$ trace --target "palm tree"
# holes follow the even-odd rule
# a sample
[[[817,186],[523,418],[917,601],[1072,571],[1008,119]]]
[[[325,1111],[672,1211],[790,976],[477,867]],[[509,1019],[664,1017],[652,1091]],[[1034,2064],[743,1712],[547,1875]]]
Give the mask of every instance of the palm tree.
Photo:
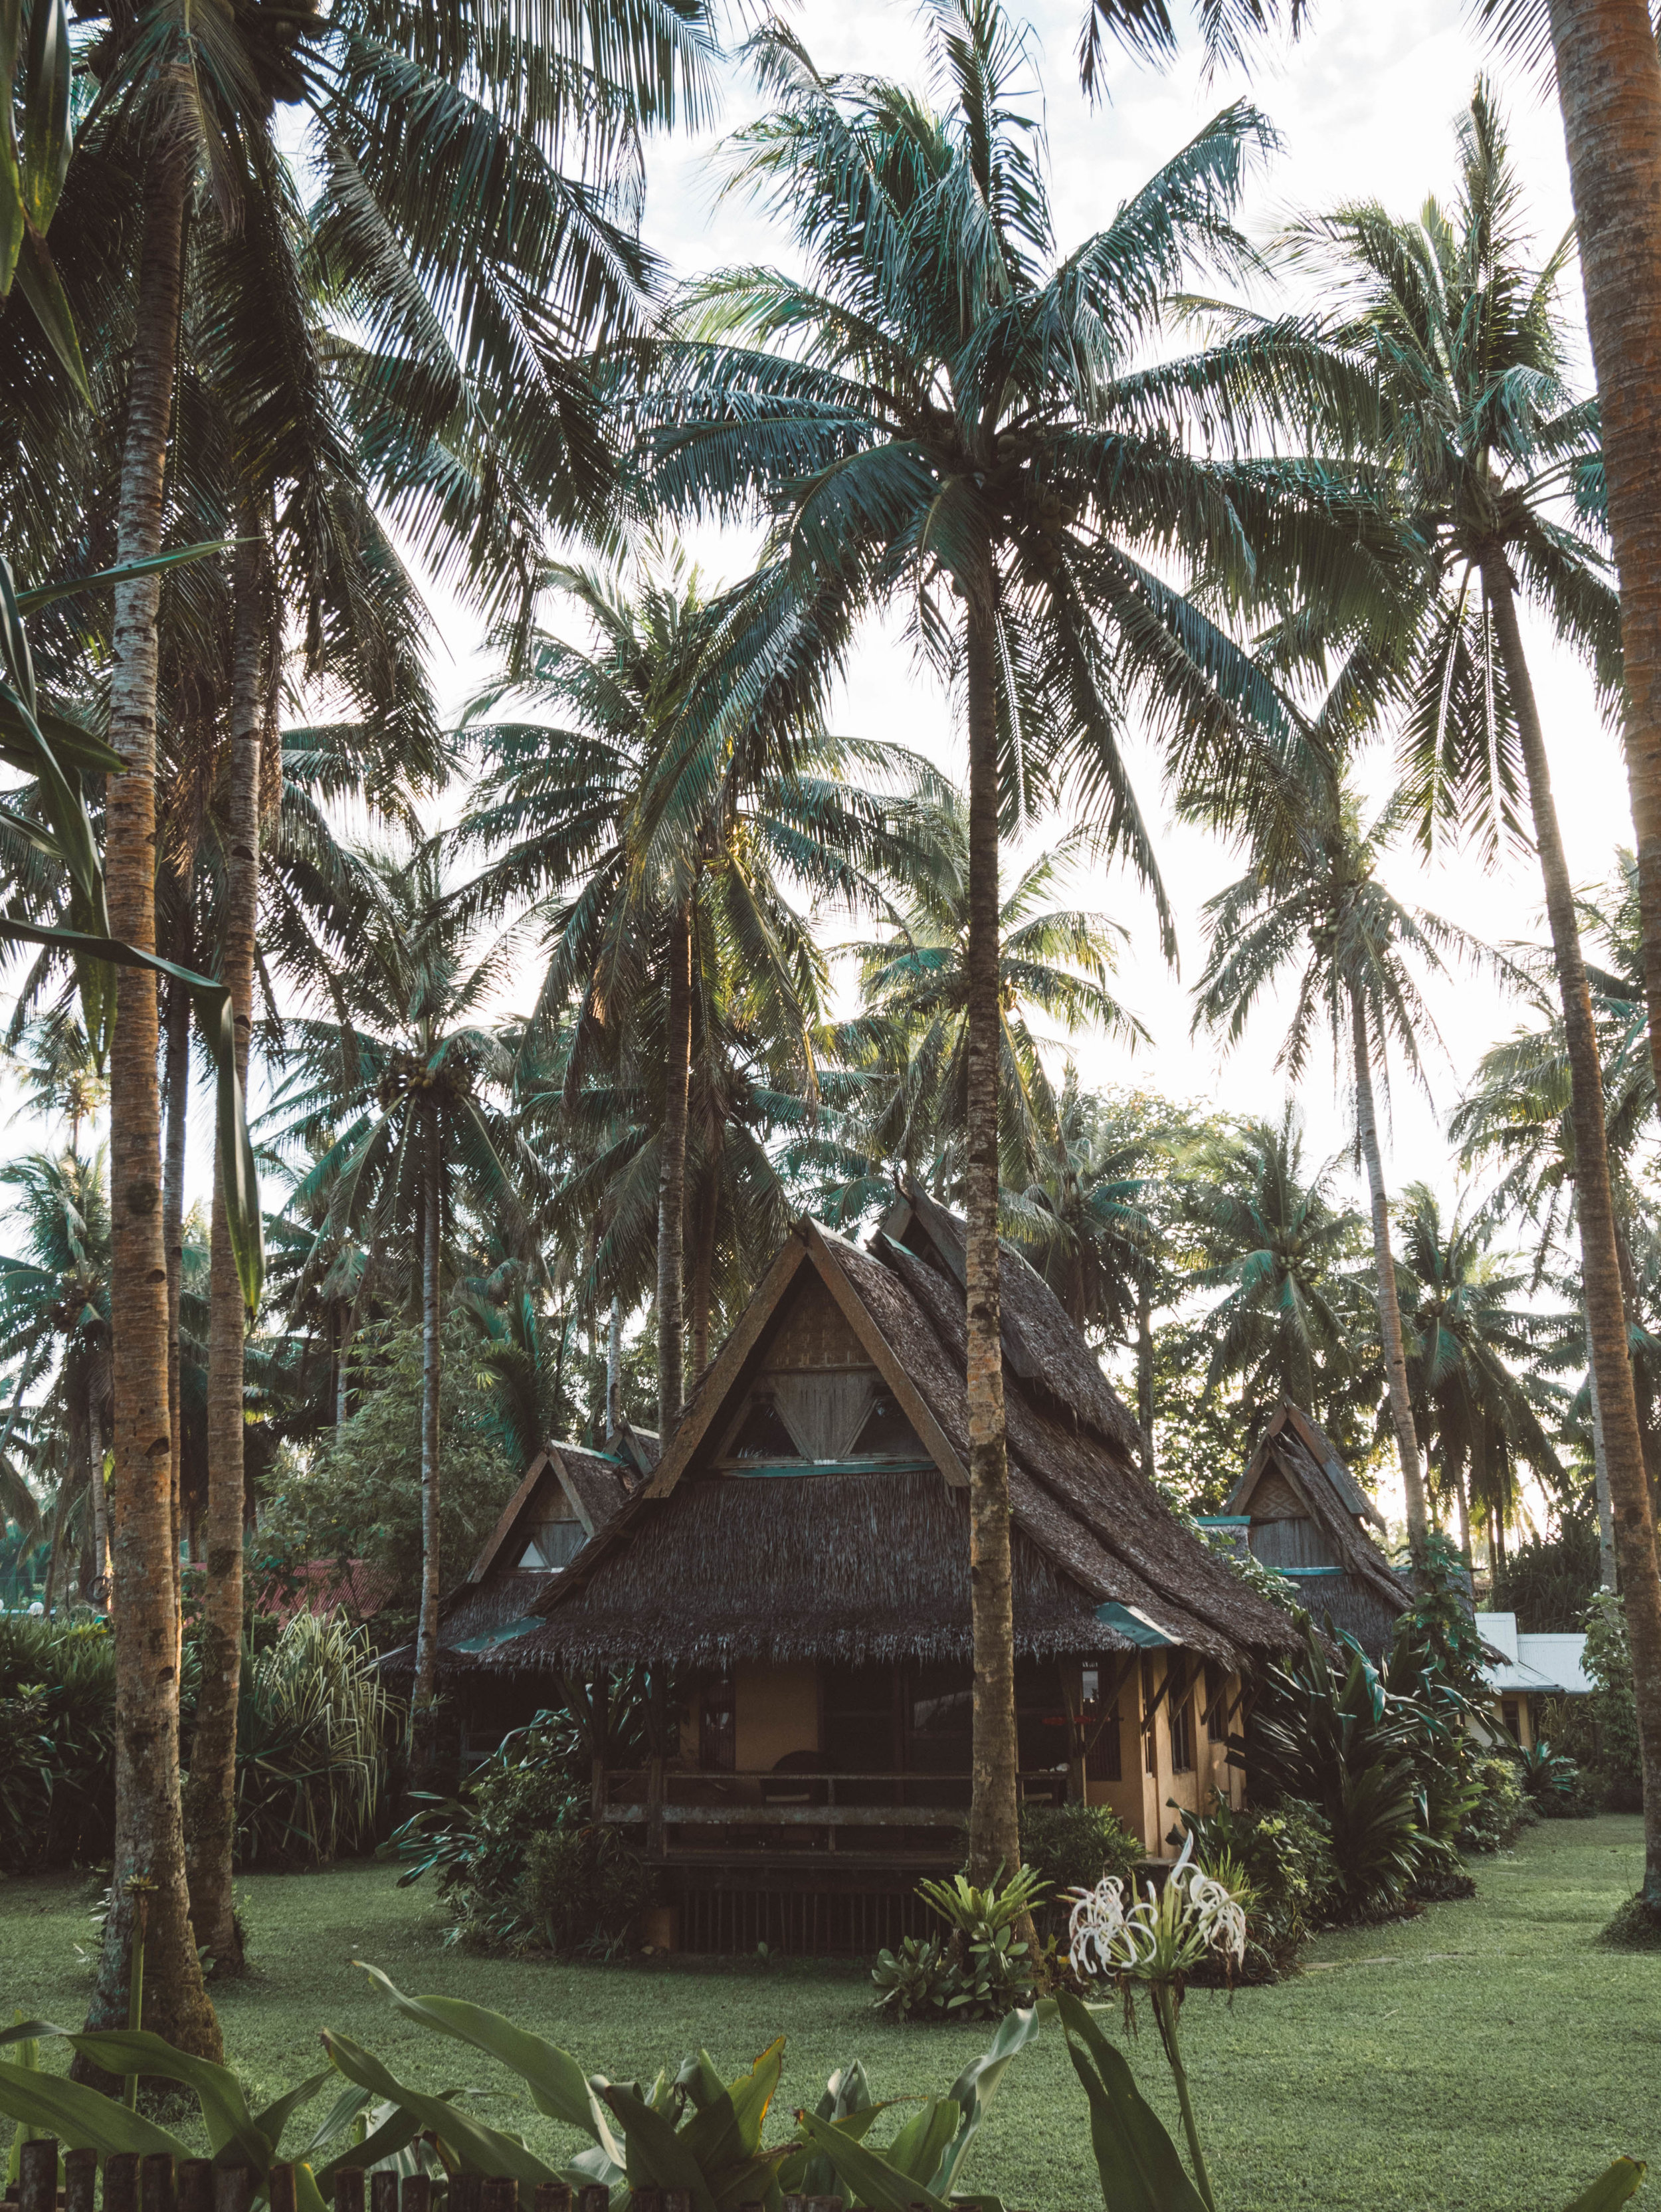
[[[1405,1494],[1409,1544],[1422,1550],[1428,1524],[1419,1442],[1413,1419],[1390,1238],[1389,1212],[1374,1100],[1374,1074],[1388,1090],[1388,1045],[1393,1041],[1410,1074],[1423,1083],[1421,1036],[1440,1042],[1415,969],[1434,975],[1445,972],[1443,952],[1470,943],[1452,924],[1395,897],[1379,877],[1379,864],[1397,819],[1393,805],[1364,825],[1359,797],[1351,787],[1322,781],[1306,793],[1296,835],[1270,839],[1243,877],[1206,903],[1208,963],[1196,988],[1194,1025],[1223,1030],[1230,1045],[1239,1041],[1260,997],[1290,974],[1297,979],[1291,1021],[1276,1062],[1294,1083],[1306,1074],[1316,1025],[1325,1027],[1337,1062],[1347,1058],[1355,1091],[1357,1146],[1365,1164],[1371,1205],[1375,1286],[1391,1413]]]
[[[862,1010],[834,1032],[839,1060],[866,1078],[857,1130],[844,1134],[870,1161],[910,1168],[926,1161],[930,1179],[943,1196],[956,1194],[967,1160],[971,910],[967,811],[961,793],[948,787],[917,804],[909,828],[920,854],[890,908],[890,933],[848,947],[859,964]],[[1144,1027],[1113,996],[1112,979],[1123,930],[1102,915],[1052,903],[1066,889],[1089,842],[1075,830],[1039,854],[1001,894],[998,909],[998,1129],[1001,1184],[1017,1191],[1040,1174],[1040,1164],[1061,1140],[1059,1102],[1032,1019],[1040,1015],[1069,1032],[1092,1026],[1130,1048],[1148,1036]]]
[[[823,961],[791,895],[797,887],[844,906],[873,902],[868,869],[896,848],[888,801],[850,780],[883,756],[825,733],[816,701],[778,681],[727,717],[710,714],[710,695],[743,699],[754,676],[730,636],[746,623],[746,602],[711,599],[683,554],[667,547],[647,557],[632,593],[619,579],[575,568],[549,574],[589,617],[593,638],[586,653],[540,631],[468,712],[468,727],[488,764],[461,840],[493,855],[466,896],[469,912],[520,912],[549,948],[536,1013],[544,1028],[577,1006],[563,1066],[567,1103],[603,1072],[603,1093],[619,1080],[638,1104],[643,1086],[657,1092],[656,1297],[660,1433],[668,1436],[683,1398],[688,1150],[695,1068],[713,1069],[719,1006],[768,1040],[775,1082],[791,1057],[810,1090]],[[725,1126],[718,1083],[702,1085],[704,1133],[716,1150]],[[523,702],[528,719],[486,722],[506,698]],[[707,1300],[700,1293],[696,1336],[707,1334]]]
[[[1056,1136],[1040,1162],[1037,1178],[1021,1194],[1009,1231],[1028,1245],[1034,1266],[1080,1327],[1111,1345],[1135,1341],[1137,1358],[1137,1394],[1143,1474],[1155,1476],[1153,1314],[1173,1296],[1174,1279],[1167,1257],[1173,1158],[1190,1133],[1181,1113],[1143,1092],[1106,1098],[1083,1094],[1070,1066],[1058,1105]]]
[[[0,1366],[17,1365],[19,1379],[7,1427],[33,1378],[56,1359],[49,1397],[66,1447],[53,1513],[53,1565],[75,1502],[83,1499],[89,1507],[91,1573],[83,1595],[93,1602],[106,1595],[109,1547],[104,1460],[111,1406],[111,1227],[105,1153],[100,1147],[90,1156],[29,1154],[0,1169],[0,1184],[13,1194],[12,1210],[21,1234],[19,1255],[0,1257]]]
[[[1153,852],[1118,744],[1129,700],[1139,698],[1179,756],[1242,735],[1252,718],[1284,731],[1271,690],[1215,623],[1167,580],[1171,564],[1203,572],[1222,604],[1270,587],[1276,549],[1309,590],[1338,574],[1337,540],[1310,514],[1311,471],[1210,458],[1180,427],[1197,416],[1240,437],[1338,371],[1286,327],[1147,368],[1135,365],[1170,293],[1198,262],[1239,270],[1250,258],[1230,219],[1252,153],[1270,142],[1263,119],[1243,105],[1224,110],[1096,235],[1058,258],[1028,42],[995,0],[939,1],[926,18],[941,109],[900,84],[821,76],[791,30],[769,24],[749,48],[776,111],[740,137],[737,181],[764,198],[793,237],[802,274],[756,267],[718,274],[691,291],[645,408],[656,435],[655,495],[675,505],[772,516],[779,558],[805,590],[811,578],[824,635],[844,641],[860,606],[904,598],[918,641],[961,683],[968,749],[970,909],[966,1170],[970,1518],[976,1669],[972,1877],[983,1881],[1017,1855],[1009,1510],[998,1310],[998,836],[1063,775],[1099,819],[1104,842],[1157,886]]]
[[[1246,1121],[1234,1133],[1203,1139],[1179,1164],[1185,1204],[1203,1260],[1191,1279],[1196,1291],[1224,1292],[1200,1324],[1211,1346],[1206,1378],[1208,1394],[1229,1382],[1238,1384],[1250,1437],[1282,1399],[1306,1408],[1325,1425],[1351,1415],[1368,1364],[1356,1358],[1357,1311],[1343,1264],[1354,1256],[1362,1224],[1360,1216],[1332,1196],[1336,1161],[1306,1171],[1300,1116],[1289,1100],[1277,1121]]]
[[[1460,197],[1451,212],[1430,202],[1418,223],[1397,222],[1375,204],[1357,205],[1298,226],[1295,243],[1344,302],[1332,331],[1338,343],[1372,349],[1385,411],[1380,455],[1391,466],[1408,527],[1426,550],[1423,609],[1411,618],[1410,708],[1404,739],[1409,790],[1428,839],[1445,820],[1472,830],[1490,852],[1522,832],[1521,795],[1541,866],[1570,1070],[1586,1303],[1634,1652],[1648,1780],[1646,1893],[1661,1911],[1661,1579],[1627,1341],[1594,1016],[1552,790],[1549,756],[1519,626],[1520,591],[1566,642],[1592,662],[1607,697],[1622,687],[1620,607],[1599,539],[1603,482],[1597,411],[1569,388],[1570,338],[1555,304],[1567,244],[1540,267],[1531,266],[1519,225],[1520,191],[1490,91],[1480,83],[1459,128]]]
[[[294,1197],[302,1212],[317,1188],[330,1187],[333,1221],[361,1235],[372,1252],[384,1255],[396,1237],[415,1258],[407,1273],[418,1286],[424,1345],[421,1437],[422,1566],[411,1721],[411,1772],[421,1787],[434,1757],[438,1602],[441,1569],[439,1547],[440,1343],[446,1224],[464,1197],[529,1253],[524,1197],[537,1176],[508,1112],[511,1054],[480,1016],[509,970],[506,940],[473,958],[468,926],[444,888],[439,845],[431,842],[407,858],[367,854],[361,865],[367,893],[354,924],[349,970],[341,978],[343,1018],[293,1019],[287,1024],[295,1068],[272,1105],[284,1145],[323,1146]]]
[[[1408,1357],[1415,1417],[1428,1441],[1442,1500],[1457,1505],[1462,1549],[1469,1557],[1473,1511],[1485,1516],[1502,1561],[1505,1528],[1514,1516],[1519,1463],[1563,1484],[1565,1473],[1541,1418],[1543,1412],[1560,1415],[1561,1394],[1531,1370],[1558,1325],[1556,1318],[1514,1303],[1529,1288],[1529,1277],[1489,1249],[1497,1224],[1492,1209],[1458,1210],[1445,1222],[1437,1199],[1426,1185],[1415,1182],[1404,1191],[1401,1225]]]

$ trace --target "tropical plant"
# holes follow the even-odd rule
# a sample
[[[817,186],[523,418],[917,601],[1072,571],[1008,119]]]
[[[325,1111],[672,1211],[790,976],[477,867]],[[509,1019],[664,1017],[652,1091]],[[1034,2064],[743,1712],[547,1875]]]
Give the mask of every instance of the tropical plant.
[[[420,1287],[423,1376],[421,1447],[422,1564],[411,1718],[411,1777],[423,1782],[434,1756],[438,1607],[440,1577],[442,1311],[446,1224],[463,1197],[492,1215],[523,1252],[531,1245],[523,1194],[536,1184],[536,1167],[508,1113],[511,1058],[480,1015],[505,971],[509,950],[500,943],[474,959],[471,931],[445,890],[438,847],[429,842],[406,857],[369,854],[361,866],[366,896],[355,927],[352,967],[337,980],[339,1018],[292,1019],[287,1026],[296,1065],[273,1103],[285,1144],[312,1148],[315,1162],[295,1194],[302,1209],[313,1189],[327,1185],[334,1221],[361,1234],[372,1251],[385,1252],[394,1237],[405,1238]]]
[[[1001,1868],[991,1885],[977,1888],[961,1872],[949,1881],[928,1879],[918,1884],[918,1893],[946,1924],[947,1934],[929,1939],[903,1938],[899,1954],[882,1948],[870,1977],[878,1992],[875,2008],[895,2018],[1000,2019],[1019,2006],[1030,2005],[1048,1978],[1048,1962],[1042,1948],[1030,1936],[1036,1911],[1047,1895],[1047,1885],[1034,1870],[1023,1865],[1004,1883]]]
[[[1504,1528],[1515,1515],[1519,1469],[1528,1466],[1561,1489],[1567,1480],[1543,1419],[1557,1413],[1561,1394],[1537,1372],[1538,1355],[1555,1325],[1551,1318],[1519,1302],[1528,1287],[1527,1276],[1490,1249],[1498,1224],[1486,1211],[1460,1208],[1446,1222],[1437,1196],[1423,1183],[1413,1183],[1404,1192],[1400,1222],[1403,1319],[1415,1422],[1429,1449],[1433,1479],[1441,1499],[1457,1509],[1461,1550],[1469,1559],[1472,1514],[1485,1515],[1494,1538],[1495,1562],[1504,1556]]]
[[[107,1626],[85,1620],[71,1620],[0,1613],[0,1868],[8,1872],[33,1872],[70,1864],[94,1865],[106,1855],[113,1825],[114,1644]]]
[[[1138,1899],[1124,1882],[1107,1879],[1076,1898],[1070,1928],[1070,1960],[1082,1980],[1110,1979],[1124,1996],[1128,2021],[1136,1997],[1144,1996],[1152,2008],[1179,2098],[1196,2188],[1209,2212],[1215,2208],[1180,2046],[1179,2018],[1185,1983],[1197,1968],[1219,1957],[1232,1969],[1244,1964],[1248,1910],[1239,1869],[1228,1867],[1233,1879],[1206,1872],[1193,1857],[1194,1839],[1191,1833],[1158,1891],[1150,1882]],[[1069,1998],[1062,2011],[1070,2038],[1087,2014]]]
[[[1626,710],[1619,604],[1605,544],[1605,489],[1597,410],[1572,388],[1573,337],[1557,301],[1573,235],[1541,264],[1532,263],[1522,225],[1522,187],[1491,89],[1480,82],[1458,126],[1459,191],[1452,210],[1430,200],[1417,222],[1398,222],[1374,203],[1303,221],[1294,233],[1300,255],[1338,302],[1331,335],[1373,360],[1385,416],[1377,456],[1388,465],[1405,526],[1425,550],[1421,591],[1403,594],[1398,646],[1406,668],[1405,788],[1427,842],[1445,824],[1464,831],[1489,855],[1526,837],[1539,856],[1569,1066],[1586,1311],[1653,1785],[1647,1830],[1646,1889],[1661,1917],[1661,1581],[1627,1340],[1596,1029],[1572,885],[1558,823],[1545,738],[1520,630],[1519,594],[1538,610],[1561,642],[1592,665],[1605,702]]]
[[[907,824],[917,850],[903,890],[890,905],[888,933],[845,948],[858,959],[862,1007],[834,1032],[838,1057],[865,1079],[846,1137],[871,1164],[921,1174],[943,1198],[957,1194],[967,1161],[970,907],[967,811],[961,794],[949,788],[915,805]],[[1129,1047],[1146,1038],[1146,1030],[1113,996],[1112,977],[1123,930],[1102,915],[1056,904],[1088,850],[1088,839],[1076,830],[1063,836],[1027,865],[1001,896],[998,910],[998,1133],[1001,1182],[1013,1191],[1031,1182],[1064,1139],[1059,1098],[1046,1069],[1034,1016],[1060,1024],[1067,1033],[1091,1027]]]
[[[1327,1428],[1342,1436],[1346,1416],[1365,1391],[1367,1336],[1343,1264],[1355,1256],[1362,1231],[1361,1218],[1334,1196],[1335,1162],[1306,1171],[1300,1115],[1289,1099],[1277,1122],[1252,1120],[1202,1139],[1179,1162],[1184,1208],[1203,1261],[1191,1277],[1196,1291],[1223,1293],[1206,1311],[1205,1331],[1210,1347],[1204,1388],[1211,1394],[1228,1382],[1238,1387],[1250,1438],[1282,1400],[1303,1407]]]
[[[1069,777],[1102,838],[1157,887],[1154,855],[1119,744],[1131,701],[1145,702],[1177,760],[1287,724],[1268,684],[1202,605],[1166,580],[1172,568],[1200,571],[1221,603],[1316,583],[1336,595],[1356,533],[1325,528],[1304,468],[1221,459],[1181,426],[1201,419],[1232,439],[1296,409],[1306,373],[1328,385],[1344,373],[1289,325],[1145,367],[1137,362],[1171,291],[1197,265],[1241,270],[1251,257],[1231,218],[1253,152],[1269,142],[1263,118],[1244,105],[1221,112],[1095,235],[1057,257],[1028,41],[996,0],[933,7],[924,20],[943,106],[872,77],[826,78],[782,23],[767,25],[749,48],[775,110],[737,140],[737,185],[766,201],[800,249],[800,274],[760,267],[717,274],[690,290],[646,403],[658,500],[726,514],[761,508],[772,519],[779,560],[834,655],[865,604],[903,599],[918,643],[961,682],[969,765],[967,1127],[968,1397],[978,1732],[971,1871],[980,1882],[1016,1855],[1013,1675],[1008,1602],[1009,1510],[998,1327],[998,835]]]
[[[243,1653],[236,1744],[236,1852],[239,1864],[318,1864],[365,1850],[373,1843],[385,1798],[397,1717],[365,1631],[349,1626],[338,1612],[321,1616],[302,1608],[292,1615],[272,1643],[247,1644]]]
[[[1525,1797],[1542,1818],[1569,1817],[1582,1814],[1590,1815],[1593,1808],[1585,1796],[1579,1768],[1574,1760],[1555,1748],[1549,1741],[1543,1737],[1519,1752],[1519,1780]]]
[[[1305,1076],[1318,1024],[1330,1035],[1336,1065],[1347,1062],[1355,1090],[1356,1140],[1365,1166],[1371,1203],[1374,1277],[1389,1405],[1406,1498],[1409,1541],[1422,1547],[1428,1524],[1421,1449],[1410,1402],[1373,1090],[1375,1074],[1388,1092],[1388,1052],[1392,1043],[1411,1077],[1424,1083],[1421,1040],[1440,1042],[1422,990],[1421,976],[1440,975],[1450,948],[1470,949],[1464,932],[1396,896],[1380,878],[1379,864],[1397,822],[1391,806],[1366,824],[1354,787],[1322,777],[1305,779],[1295,834],[1276,833],[1252,854],[1247,873],[1206,902],[1207,963],[1195,990],[1195,1025],[1207,1024],[1236,1044],[1264,994],[1295,975],[1293,1013],[1276,1063],[1294,1084]]]
[[[1338,1893],[1338,1879],[1325,1818],[1312,1807],[1288,1797],[1270,1811],[1238,1810],[1223,1797],[1208,1812],[1179,1808],[1180,1827],[1192,1838],[1196,1860],[1205,1872],[1215,1874],[1225,1865],[1238,1869],[1244,1880],[1243,1899],[1248,1920],[1245,1978],[1253,1978],[1254,1968],[1270,1978],[1291,1966],[1303,1942],[1325,1922]]]
[[[818,697],[746,663],[745,605],[712,598],[682,551],[667,545],[643,562],[633,583],[582,568],[548,573],[591,626],[586,652],[542,630],[511,647],[505,672],[468,709],[467,731],[486,768],[461,838],[493,856],[466,896],[467,909],[496,916],[518,909],[549,951],[532,1036],[559,1024],[575,1004],[558,1094],[562,1106],[599,1121],[605,1178],[585,1173],[574,1181],[597,1224],[596,1273],[632,1297],[654,1246],[660,1433],[668,1434],[684,1398],[688,1221],[700,1226],[691,1281],[694,1354],[706,1356],[724,1156],[744,1152],[742,1061],[811,1094],[824,963],[793,897],[871,906],[871,867],[896,852],[889,802],[851,779],[885,762],[876,750],[827,736]],[[689,1191],[688,1166],[697,1154],[715,1188]],[[638,1195],[655,1164],[656,1207],[648,1224]],[[774,1235],[787,1216],[775,1182]],[[519,709],[511,721],[493,719],[506,702]]]

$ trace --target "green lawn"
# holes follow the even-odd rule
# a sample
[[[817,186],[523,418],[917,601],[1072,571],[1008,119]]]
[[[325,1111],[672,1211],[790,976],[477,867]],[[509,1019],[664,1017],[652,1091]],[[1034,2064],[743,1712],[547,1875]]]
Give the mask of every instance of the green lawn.
[[[1477,1899],[1432,1908],[1410,1923],[1325,1936],[1309,1951],[1307,1972],[1277,1988],[1189,1996],[1184,2030],[1222,2212],[1281,2212],[1294,2205],[1361,2207],[1375,2212],[1555,2212],[1616,2153],[1661,2159],[1661,1956],[1610,1953],[1594,1938],[1640,1871],[1640,1826],[1634,1817],[1538,1827],[1511,1854],[1476,1863]],[[648,2075],[700,2042],[735,2072],[779,2031],[789,2036],[784,2094],[797,2102],[815,2096],[827,2070],[858,2053],[882,2094],[943,2087],[986,2039],[983,2028],[896,2029],[875,2019],[858,1972],[813,1962],[718,1966],[673,1960],[615,1967],[515,1964],[446,1950],[424,1891],[397,1892],[386,1869],[360,1864],[316,1875],[251,1877],[245,1885],[256,1972],[218,1995],[228,2052],[262,2092],[273,2092],[317,2063],[316,2030],[333,2025],[373,2045],[409,2079],[488,2086],[491,2068],[403,2023],[350,1962],[373,1960],[407,1990],[458,1993],[504,2011],[570,2048],[588,2068],[619,2076]],[[966,2179],[1045,2212],[1099,2206],[1082,2100],[1058,2036],[1015,2062]],[[44,1878],[0,1885],[0,2010],[72,2021],[84,2002],[88,1979],[72,1947],[88,1937],[84,1883]],[[1140,2081],[1177,2124],[1151,2023],[1132,2055]],[[506,2090],[491,2116],[550,2146],[560,2133]]]

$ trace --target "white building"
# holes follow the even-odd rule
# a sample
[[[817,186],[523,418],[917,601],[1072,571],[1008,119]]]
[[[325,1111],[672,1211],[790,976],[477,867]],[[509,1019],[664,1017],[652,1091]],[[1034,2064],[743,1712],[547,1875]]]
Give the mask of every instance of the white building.
[[[1485,1644],[1503,1656],[1485,1668],[1501,1725],[1525,1750],[1536,1742],[1537,1721],[1533,1701],[1551,1697],[1587,1695],[1596,1686],[1584,1672],[1585,1633],[1581,1632],[1520,1633],[1514,1613],[1476,1612],[1474,1621]]]

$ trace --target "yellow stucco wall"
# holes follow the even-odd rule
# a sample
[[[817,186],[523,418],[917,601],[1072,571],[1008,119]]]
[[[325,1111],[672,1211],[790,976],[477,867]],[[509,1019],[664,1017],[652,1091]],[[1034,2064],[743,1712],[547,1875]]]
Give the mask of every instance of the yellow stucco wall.
[[[736,1765],[740,1772],[766,1772],[786,1753],[819,1749],[816,1672],[813,1662],[785,1664],[739,1663],[734,1669]]]

